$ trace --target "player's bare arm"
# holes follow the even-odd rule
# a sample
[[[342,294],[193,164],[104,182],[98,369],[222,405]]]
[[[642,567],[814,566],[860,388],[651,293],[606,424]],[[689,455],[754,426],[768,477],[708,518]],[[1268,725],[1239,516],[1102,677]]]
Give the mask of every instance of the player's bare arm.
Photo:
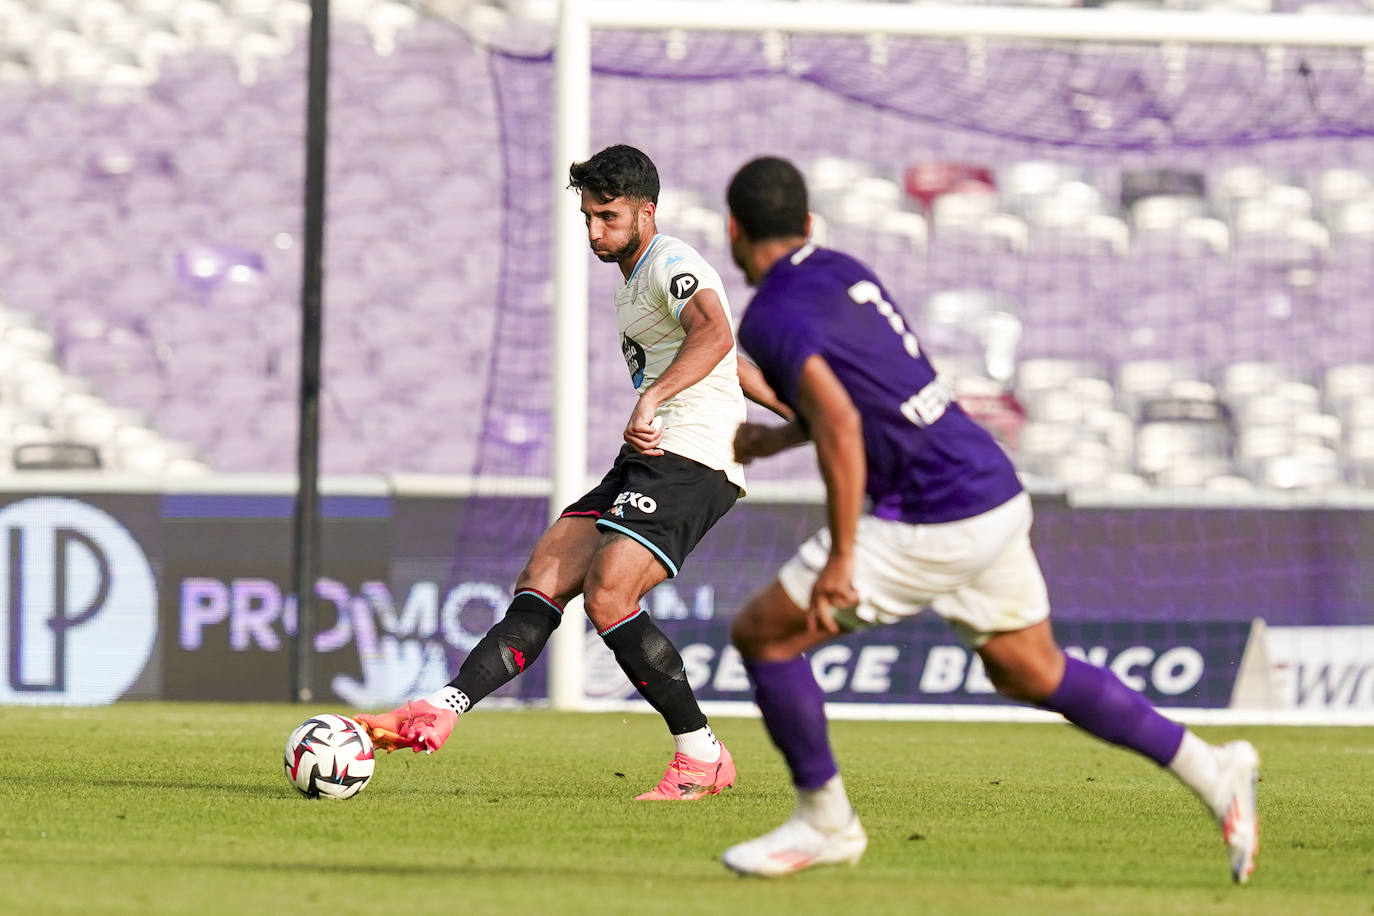
[[[760,369],[751,361],[741,355],[737,358],[737,372],[742,391],[746,398],[787,420],[791,420],[793,416],[792,410],[780,400],[765,379]]]
[[[859,600],[852,583],[854,568],[854,550],[859,517],[864,504],[867,463],[862,437],[862,419],[846,390],[822,356],[813,354],[803,365],[800,379],[798,405],[800,414],[811,431],[827,493],[827,509],[831,540],[829,557],[813,588],[808,613],[808,631],[818,625],[827,631],[838,633],[839,629],[833,618],[833,610],[852,606]]]
[[[660,375],[640,396],[624,431],[624,440],[641,453],[648,455],[662,455],[662,450],[657,447],[661,437],[661,428],[652,423],[658,406],[705,378],[729,353],[734,344],[732,329],[724,308],[716,292],[710,289],[700,289],[683,307],[679,320],[686,334],[678,353]]]
[[[735,457],[741,464],[747,464],[756,459],[769,457],[780,452],[808,441],[810,437],[805,425],[795,416],[788,423],[779,425],[745,422],[737,428],[733,442]]]
[[[810,438],[805,426],[798,421],[790,408],[779,399],[756,365],[741,355],[737,361],[737,370],[742,391],[748,399],[770,410],[790,422],[781,426],[748,422],[741,424],[737,429],[733,444],[737,461],[745,465],[755,459],[767,457],[805,442]]]

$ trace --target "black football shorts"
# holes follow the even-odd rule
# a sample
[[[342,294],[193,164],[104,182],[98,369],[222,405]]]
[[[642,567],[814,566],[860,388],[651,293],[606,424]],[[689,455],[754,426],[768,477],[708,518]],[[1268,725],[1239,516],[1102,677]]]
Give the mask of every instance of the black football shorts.
[[[664,565],[670,578],[676,576],[684,560],[714,524],[733,506],[740,493],[724,472],[672,453],[646,457],[626,444],[617,457],[612,468],[595,488],[563,510],[560,517],[577,516],[595,517],[600,530],[621,532],[642,544]]]

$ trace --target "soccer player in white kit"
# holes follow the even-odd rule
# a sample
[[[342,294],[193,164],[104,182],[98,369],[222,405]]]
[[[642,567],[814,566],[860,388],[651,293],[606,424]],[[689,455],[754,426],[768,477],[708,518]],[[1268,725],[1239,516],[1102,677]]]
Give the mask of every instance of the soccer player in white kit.
[[[827,491],[828,525],[800,547],[771,583],[749,600],[732,629],[770,735],[788,763],[797,792],[796,812],[781,827],[725,851],[725,865],[748,874],[783,875],[816,865],[858,862],[868,839],[850,804],[828,743],[823,695],[803,653],[841,635],[908,618],[930,607],[976,649],[1000,694],[1056,711],[1078,727],[1166,766],[1206,804],[1221,828],[1235,882],[1247,880],[1259,843],[1255,785],[1260,758],[1248,741],[1215,747],[1161,714],[1108,670],[1066,656],[1051,635],[1047,589],[1030,543],[1031,504],[1009,459],[991,437],[960,409],[880,280],[854,257],[807,243],[810,219],[801,172],[785,160],[765,156],[741,167],[729,187],[731,253],[756,291],[741,320],[738,339],[780,400],[797,411],[787,426],[742,425],[735,451],[745,461],[813,440]]]
[[[658,786],[636,797],[642,800],[694,800],[718,793],[735,782],[735,765],[727,749],[714,736],[688,682],[679,652],[640,604],[641,597],[667,577],[677,575],[687,555],[744,491],[743,469],[733,456],[733,436],[746,414],[744,394],[788,417],[751,364],[737,364],[729,305],[719,275],[689,244],[656,232],[657,171],[648,156],[633,147],[618,144],[570,167],[570,187],[579,192],[592,250],[601,261],[618,264],[626,281],[614,296],[621,347],[638,399],[623,430],[625,445],[602,482],[568,507],[540,538],[518,579],[510,607],[466,657],[455,679],[434,694],[382,715],[357,715],[378,747],[434,751],[444,744],[461,714],[532,664],[561,620],[565,602],[582,593],[586,613],[637,690],[663,717],[675,741],[675,755]]]

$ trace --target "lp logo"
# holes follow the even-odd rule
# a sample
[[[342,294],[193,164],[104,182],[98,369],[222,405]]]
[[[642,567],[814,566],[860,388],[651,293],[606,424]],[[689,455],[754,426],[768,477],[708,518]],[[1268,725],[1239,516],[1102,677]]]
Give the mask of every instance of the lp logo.
[[[698,286],[698,279],[690,273],[680,273],[672,277],[669,283],[671,295],[676,299],[687,299],[695,292]]]
[[[8,676],[0,687],[0,702],[31,704],[103,704],[119,698],[143,671],[153,648],[157,623],[156,584],[144,552],[125,529],[105,512],[72,499],[36,498],[13,503],[0,511],[0,548],[5,554],[0,567],[0,597],[6,622],[0,630]]]

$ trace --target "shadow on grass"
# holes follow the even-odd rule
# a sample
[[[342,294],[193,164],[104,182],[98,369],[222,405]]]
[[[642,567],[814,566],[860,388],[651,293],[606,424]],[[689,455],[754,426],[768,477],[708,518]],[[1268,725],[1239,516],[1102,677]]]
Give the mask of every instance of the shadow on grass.
[[[280,788],[254,783],[209,782],[188,776],[185,781],[164,778],[132,779],[128,778],[110,779],[92,779],[76,775],[54,774],[25,774],[14,776],[6,776],[5,783],[12,788],[32,787],[49,789],[67,786],[79,786],[83,788],[120,789],[147,791],[192,792],[201,795],[213,793],[243,797],[291,797]]]
[[[456,877],[546,881],[551,880],[618,881],[626,879],[625,869],[609,864],[604,867],[582,864],[559,867],[536,861],[491,863],[464,862],[457,871],[452,862],[442,861],[431,864],[419,863],[261,862],[176,858],[174,867],[243,874],[304,876],[357,877],[363,879],[421,878],[433,880],[448,880]],[[680,876],[675,868],[662,873],[638,872],[637,878],[671,880]],[[166,863],[139,861],[123,863],[122,867],[164,868]],[[738,882],[740,877],[722,868],[717,877],[722,881]],[[692,880],[698,882],[710,877],[694,873]],[[107,860],[103,865],[116,864]]]
[[[239,784],[220,782],[208,782],[199,780],[182,782],[165,779],[120,779],[88,780],[85,784],[96,787],[183,792],[193,792],[202,796],[210,793],[259,798],[274,797],[293,798],[295,793],[289,795],[278,787],[270,787],[259,784]]]

